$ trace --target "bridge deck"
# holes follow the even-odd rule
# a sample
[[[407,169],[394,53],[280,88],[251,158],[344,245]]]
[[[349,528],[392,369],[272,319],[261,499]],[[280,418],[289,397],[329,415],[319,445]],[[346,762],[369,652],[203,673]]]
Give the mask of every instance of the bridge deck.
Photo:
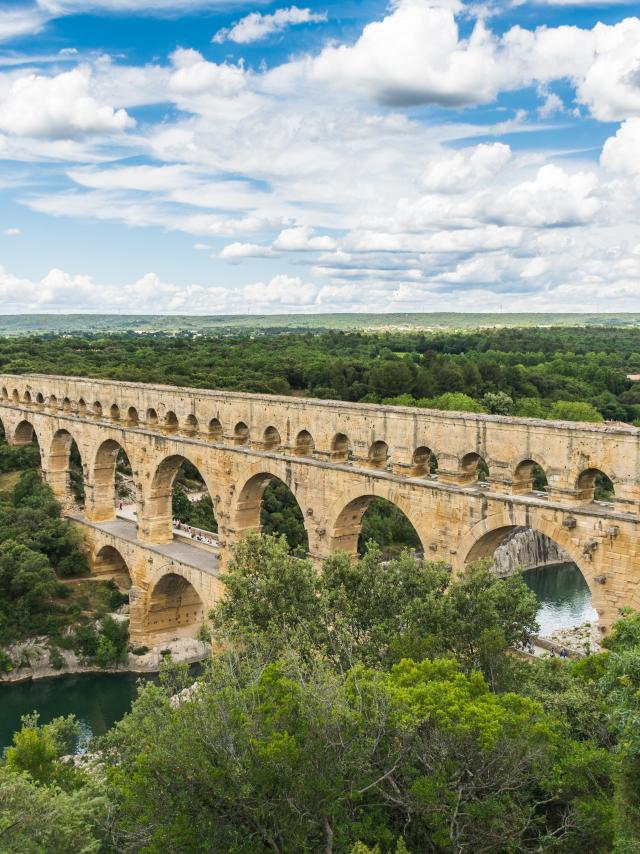
[[[136,534],[136,522],[122,518],[111,521],[97,523],[88,521],[83,514],[69,514],[69,518],[88,527],[102,531],[127,542],[161,555],[169,559],[197,569],[212,576],[216,576],[220,573],[218,556],[210,550],[202,548],[192,543],[176,539],[171,543],[159,545],[146,543],[138,540]]]

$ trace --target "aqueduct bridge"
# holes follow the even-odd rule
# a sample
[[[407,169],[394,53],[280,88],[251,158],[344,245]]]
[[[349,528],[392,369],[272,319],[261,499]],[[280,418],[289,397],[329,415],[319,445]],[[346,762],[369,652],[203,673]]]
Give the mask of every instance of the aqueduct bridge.
[[[235,542],[249,531],[259,529],[262,492],[271,478],[279,478],[292,490],[304,517],[310,556],[319,560],[339,548],[355,553],[363,515],[373,498],[384,498],[401,508],[416,529],[427,557],[462,569],[467,562],[490,555],[513,529],[527,526],[555,540],[579,567],[589,585],[603,632],[608,630],[622,606],[640,607],[640,429],[620,424],[582,424],[341,402],[30,374],[0,376],[0,418],[9,442],[20,445],[38,438],[44,476],[63,502],[69,491],[69,450],[74,439],[82,457],[85,492],[85,514],[71,518],[85,530],[93,571],[126,570],[131,578],[131,636],[138,642],[148,642],[166,631],[196,632],[208,609],[223,592],[217,576]],[[212,498],[219,527],[219,555],[175,540],[172,527],[171,498],[174,479],[184,459],[198,467]],[[116,518],[115,469],[119,449],[125,450],[131,465],[136,493],[137,523]],[[596,472],[604,472],[614,484],[615,498],[606,503],[593,500]],[[544,469],[549,483],[545,494],[532,491],[534,466]],[[487,462],[489,478],[478,481],[479,460]],[[429,472],[432,457],[437,459],[437,476]]]

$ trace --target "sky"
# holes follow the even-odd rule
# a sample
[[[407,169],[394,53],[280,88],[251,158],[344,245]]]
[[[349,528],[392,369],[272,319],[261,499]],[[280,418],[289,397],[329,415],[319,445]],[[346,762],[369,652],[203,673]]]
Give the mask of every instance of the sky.
[[[334,0],[296,4],[253,0],[0,0],[0,314],[54,312],[221,314],[454,311],[640,311],[640,2],[555,0],[391,0]]]

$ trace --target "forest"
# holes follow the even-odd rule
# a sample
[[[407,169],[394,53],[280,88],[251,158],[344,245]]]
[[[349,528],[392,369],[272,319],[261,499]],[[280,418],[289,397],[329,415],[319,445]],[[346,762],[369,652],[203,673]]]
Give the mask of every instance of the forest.
[[[41,372],[251,392],[485,412],[528,417],[594,421],[605,420],[631,422],[640,420],[640,385],[627,377],[640,372],[640,328],[617,329],[614,336],[606,327],[553,328],[507,328],[462,332],[373,333],[335,332],[275,334],[258,337],[243,335],[164,334],[52,335],[0,339],[0,371],[10,373]]]

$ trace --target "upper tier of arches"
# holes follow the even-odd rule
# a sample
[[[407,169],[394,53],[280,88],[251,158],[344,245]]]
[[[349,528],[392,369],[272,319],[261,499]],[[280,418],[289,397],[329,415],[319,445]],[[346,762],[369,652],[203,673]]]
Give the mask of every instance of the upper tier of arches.
[[[392,408],[378,407],[386,417],[384,435],[379,435],[364,418],[355,420],[348,403],[343,414],[329,401],[325,417],[320,418],[313,401],[306,422],[297,401],[294,420],[286,402],[272,398],[282,409],[280,422],[274,416],[275,405],[257,406],[251,396],[247,396],[246,414],[241,416],[241,395],[231,395],[228,408],[205,395],[200,399],[191,394],[170,394],[160,387],[156,403],[152,398],[154,386],[140,386],[145,392],[136,393],[137,386],[114,383],[112,392],[88,381],[83,397],[71,394],[73,385],[53,389],[38,385],[34,376],[0,386],[0,404],[52,414],[59,413],[75,418],[228,447],[371,469],[383,474],[440,481],[466,487],[476,487],[534,496],[544,500],[545,495],[568,496],[583,502],[623,498],[640,503],[640,483],[635,486],[636,475],[621,469],[604,446],[601,455],[577,454],[569,466],[562,464],[543,442],[533,453],[523,449],[521,443],[498,442],[492,449],[487,428],[468,430],[463,445],[452,426],[467,419],[467,414],[450,413],[451,429],[443,429],[444,412],[434,418],[431,412],[414,424],[410,434],[398,437],[398,425],[385,413]],[[106,392],[98,399],[96,390]],[[496,430],[504,428],[497,422]]]

